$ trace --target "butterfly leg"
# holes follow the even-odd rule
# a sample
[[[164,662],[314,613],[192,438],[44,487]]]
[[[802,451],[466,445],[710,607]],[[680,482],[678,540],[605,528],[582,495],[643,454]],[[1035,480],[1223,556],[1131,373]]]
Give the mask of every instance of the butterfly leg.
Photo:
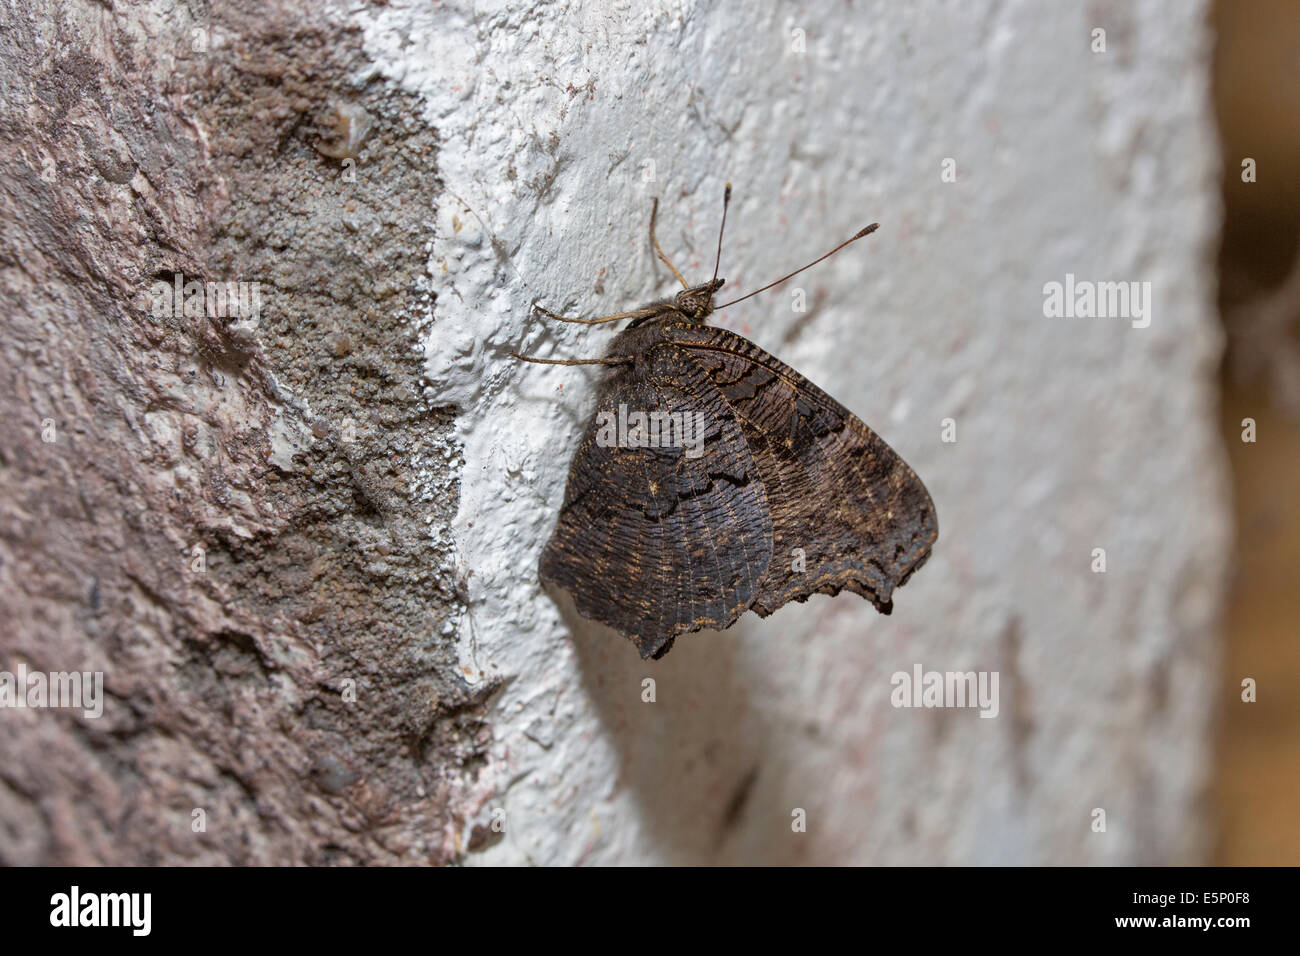
[[[571,366],[584,365],[615,365],[634,364],[635,358],[631,356],[614,356],[602,358],[586,359],[545,359],[527,356],[514,352],[508,353],[514,358],[522,361],[539,364]]]
[[[682,275],[670,261],[662,250],[656,236],[655,225],[657,215],[658,199],[657,196],[653,201],[650,225],[650,237],[658,258],[667,266],[682,285],[684,289],[690,289],[689,285]]]
[[[648,308],[618,313],[590,319],[563,316],[543,308],[535,302],[532,307],[534,311],[548,318],[559,321],[587,325],[597,325],[629,318],[638,318],[657,314],[662,310],[658,308]]]

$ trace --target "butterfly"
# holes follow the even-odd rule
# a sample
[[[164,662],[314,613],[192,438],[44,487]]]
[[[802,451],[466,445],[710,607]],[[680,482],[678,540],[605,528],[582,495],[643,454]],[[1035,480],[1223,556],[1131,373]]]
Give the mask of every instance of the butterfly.
[[[588,319],[564,317],[533,304],[535,312],[549,319],[592,325],[628,320],[602,359],[542,359],[511,353],[521,360],[544,364],[608,366],[599,386],[592,423],[574,455],[557,524],[539,559],[540,580],[570,592],[580,614],[616,629],[632,641],[644,659],[660,659],[683,633],[730,627],[747,609],[766,617],[787,603],[847,590],[865,597],[884,615],[892,611],[892,593],[926,562],[939,531],[932,497],[912,469],[862,421],[796,371],[735,332],[705,324],[711,314],[787,280],[878,228],[874,223],[799,270],[719,307],[713,300],[725,281],[717,277],[731,187],[727,185],[713,279],[692,287],[664,254],[654,233],[658,202],[651,207],[650,236],[655,251],[684,288],[676,296],[627,312]],[[693,422],[700,434],[687,436]]]

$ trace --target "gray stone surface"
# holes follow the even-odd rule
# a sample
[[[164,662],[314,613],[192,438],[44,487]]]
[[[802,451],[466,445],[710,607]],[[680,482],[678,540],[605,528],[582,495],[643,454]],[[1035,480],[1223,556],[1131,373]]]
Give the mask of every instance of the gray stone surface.
[[[420,397],[418,333],[410,321],[424,264],[419,245],[437,192],[435,132],[410,120],[415,104],[373,77],[341,9],[257,2],[225,4],[207,20],[171,3],[118,6],[21,2],[0,11],[0,236],[0,422],[0,670],[102,671],[107,700],[97,720],[69,710],[0,710],[0,862],[81,864],[441,862],[456,857],[456,795],[483,763],[485,684],[471,690],[456,676],[448,626],[460,588],[446,531],[457,493],[449,415]],[[153,315],[150,287],[181,272],[190,280],[259,282],[263,301],[257,322]],[[344,178],[335,118],[356,105],[374,117],[352,182]]]

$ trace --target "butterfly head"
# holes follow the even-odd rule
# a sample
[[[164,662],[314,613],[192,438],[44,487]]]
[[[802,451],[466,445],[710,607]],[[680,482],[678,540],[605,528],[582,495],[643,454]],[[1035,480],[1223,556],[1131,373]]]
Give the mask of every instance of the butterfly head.
[[[677,294],[674,304],[675,310],[693,322],[703,323],[714,310],[713,299],[716,293],[724,284],[725,280],[716,278],[705,283],[687,289]]]

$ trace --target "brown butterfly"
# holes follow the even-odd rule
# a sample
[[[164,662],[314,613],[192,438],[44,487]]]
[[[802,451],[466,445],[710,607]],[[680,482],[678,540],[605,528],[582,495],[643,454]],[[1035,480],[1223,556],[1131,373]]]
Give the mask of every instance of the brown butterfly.
[[[643,658],[661,658],[680,634],[729,627],[749,608],[765,617],[788,602],[848,590],[866,597],[884,615],[892,610],[891,596],[926,560],[939,531],[931,497],[911,468],[864,423],[800,374],[736,333],[704,324],[709,315],[783,282],[878,228],[874,223],[810,264],[739,299],[715,307],[722,239],[731,190],[727,184],[714,278],[691,287],[663,253],[655,235],[656,199],[649,231],[656,253],[685,288],[674,297],[628,312],[589,319],[563,317],[534,305],[547,318],[591,325],[629,319],[604,358],[560,360],[514,357],[543,364],[600,364],[614,368],[599,387],[595,417],[573,459],[558,523],[540,558],[540,578],[570,592],[580,613],[617,629],[634,642]]]

